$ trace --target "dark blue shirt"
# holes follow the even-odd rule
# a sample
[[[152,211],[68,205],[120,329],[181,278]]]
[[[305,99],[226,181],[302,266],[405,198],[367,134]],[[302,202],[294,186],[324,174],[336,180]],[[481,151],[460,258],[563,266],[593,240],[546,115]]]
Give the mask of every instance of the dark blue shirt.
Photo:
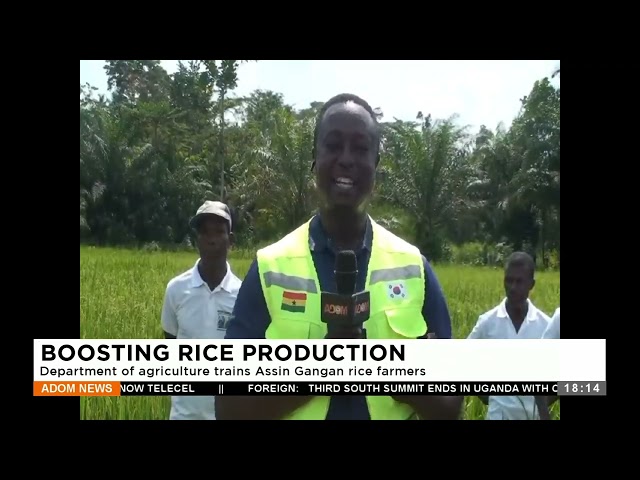
[[[270,317],[261,286],[257,262],[254,260],[240,288],[232,317],[226,333],[225,339],[263,339],[270,322]],[[447,304],[438,281],[428,261],[423,257],[426,280],[425,285],[426,294],[423,313],[428,329],[428,333],[433,333],[439,338],[451,338],[451,323]],[[336,252],[317,215],[311,220],[310,227],[309,245],[317,273],[321,291],[335,291],[333,278]],[[370,420],[369,413],[364,396],[338,396],[331,399],[327,420]],[[369,221],[367,227],[362,247],[356,251],[358,270],[356,291],[364,290],[372,242],[372,228]]]

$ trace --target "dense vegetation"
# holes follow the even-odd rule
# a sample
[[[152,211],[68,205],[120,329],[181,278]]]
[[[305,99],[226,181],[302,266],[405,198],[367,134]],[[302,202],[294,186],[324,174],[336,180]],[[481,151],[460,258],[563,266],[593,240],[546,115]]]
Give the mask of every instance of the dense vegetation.
[[[125,245],[154,246],[189,243],[188,219],[205,199],[222,199],[234,208],[239,246],[250,249],[273,240],[298,226],[314,209],[310,156],[314,121],[323,98],[301,110],[294,110],[278,92],[256,91],[246,98],[233,97],[240,60],[198,60],[180,64],[176,73],[169,75],[156,60],[107,60],[105,65],[111,97],[96,96],[94,87],[81,84],[80,113],[80,242],[102,245]],[[458,124],[455,116],[440,120],[418,111],[414,121],[386,119],[383,106],[376,106],[383,129],[383,151],[374,206],[375,219],[419,246],[430,260],[488,264],[498,262],[512,249],[525,249],[536,254],[539,265],[559,267],[560,253],[559,221],[560,217],[560,91],[545,77],[536,82],[522,101],[521,112],[509,128],[483,126],[473,133]]]

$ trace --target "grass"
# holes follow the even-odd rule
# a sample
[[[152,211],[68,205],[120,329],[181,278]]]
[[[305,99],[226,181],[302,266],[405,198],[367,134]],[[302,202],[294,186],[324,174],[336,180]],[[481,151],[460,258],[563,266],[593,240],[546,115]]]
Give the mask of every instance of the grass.
[[[193,252],[156,252],[108,249],[80,246],[80,321],[82,338],[126,338],[139,339],[162,338],[159,316],[166,284],[169,279],[194,265],[197,255]],[[472,328],[479,314],[494,306],[503,297],[501,269],[444,265],[434,267],[449,304],[455,338],[464,338]],[[168,419],[170,397],[81,397],[81,419]],[[550,315],[560,303],[560,281],[558,272],[538,272],[536,286],[531,296],[532,302]],[[464,419],[483,419],[487,409],[477,398],[466,398]],[[245,252],[237,252],[230,260],[234,272],[242,279],[246,273],[253,258]],[[552,407],[552,418],[559,418],[559,402]]]

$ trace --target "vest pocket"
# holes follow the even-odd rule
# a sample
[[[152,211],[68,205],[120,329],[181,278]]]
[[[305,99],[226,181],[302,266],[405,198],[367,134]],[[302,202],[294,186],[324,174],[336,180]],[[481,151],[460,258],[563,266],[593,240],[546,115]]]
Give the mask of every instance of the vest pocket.
[[[414,308],[391,308],[384,311],[388,326],[395,335],[401,338],[417,338],[423,336],[427,331],[427,326],[421,311]]]

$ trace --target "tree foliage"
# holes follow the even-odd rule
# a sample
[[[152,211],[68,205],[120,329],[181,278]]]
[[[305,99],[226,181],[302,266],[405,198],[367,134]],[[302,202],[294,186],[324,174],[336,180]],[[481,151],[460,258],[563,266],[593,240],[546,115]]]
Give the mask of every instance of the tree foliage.
[[[80,85],[80,241],[101,244],[187,243],[189,238],[188,219],[205,199],[221,199],[233,207],[239,244],[249,247],[275,240],[307,219],[314,211],[313,179],[310,171],[313,129],[320,102],[295,111],[278,92],[257,90],[245,98],[231,96],[238,79],[239,60],[198,60],[179,63],[176,73],[169,75],[156,60],[107,60],[105,65],[111,97],[98,96],[91,85]],[[560,253],[560,91],[545,77],[534,83],[529,94],[521,100],[521,111],[508,130],[499,124],[494,130],[484,125],[475,134],[458,125],[456,117],[436,120],[419,112],[415,121],[384,121],[384,105],[377,110],[384,134],[374,207],[378,221],[393,230],[404,232],[432,260],[447,260],[456,246],[471,243],[529,250],[546,262],[551,251]]]

